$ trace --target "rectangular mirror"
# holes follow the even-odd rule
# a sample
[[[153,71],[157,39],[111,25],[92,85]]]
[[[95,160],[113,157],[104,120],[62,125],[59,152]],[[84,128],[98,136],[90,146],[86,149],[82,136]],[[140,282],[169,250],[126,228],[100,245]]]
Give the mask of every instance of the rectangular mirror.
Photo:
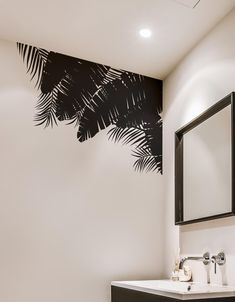
[[[233,103],[234,93],[232,93],[211,107],[202,114],[179,130],[175,134],[175,224],[185,224],[235,215],[235,207],[233,195],[233,173],[234,169],[233,154],[234,133],[233,129],[234,125],[234,108]]]

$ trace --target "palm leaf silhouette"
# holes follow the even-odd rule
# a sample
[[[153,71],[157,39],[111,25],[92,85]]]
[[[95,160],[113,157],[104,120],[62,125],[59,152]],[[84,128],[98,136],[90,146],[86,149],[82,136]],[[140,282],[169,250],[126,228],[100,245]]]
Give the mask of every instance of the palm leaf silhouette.
[[[56,101],[57,97],[56,90],[53,90],[52,92],[45,94],[41,94],[39,97],[38,103],[36,107],[37,110],[38,108],[38,112],[35,118],[35,120],[37,123],[37,125],[41,125],[44,124],[47,128],[50,124],[52,127],[54,123],[55,124],[57,125],[56,112]]]
[[[109,139],[114,141],[116,143],[122,141],[123,144],[137,145],[137,147],[142,145],[145,144],[145,135],[144,131],[136,128],[121,128],[116,126],[112,128],[108,131]]]
[[[141,106],[146,99],[144,90],[140,88],[144,77],[131,73],[122,72],[121,79],[118,78],[114,80],[109,81],[99,88],[91,100],[91,103],[93,107],[93,111],[89,108],[85,108],[84,114],[81,119],[78,134],[78,140],[83,141],[92,137],[101,130],[111,125],[116,123],[120,117],[126,115],[130,111],[134,111],[135,107]]]
[[[116,142],[122,141],[124,145],[127,144],[134,145],[135,149],[133,155],[139,159],[134,163],[134,167],[136,170],[141,172],[145,169],[148,171],[153,171],[157,170],[158,172],[162,173],[162,145],[158,143],[162,141],[162,120],[159,112],[153,109],[155,105],[148,102],[142,102],[141,106],[136,109],[136,107],[133,111],[129,111],[124,115],[119,117],[115,127],[111,128],[108,133],[110,139]]]
[[[23,60],[26,64],[27,69],[27,73],[31,73],[31,80],[36,77],[36,82],[35,87],[40,87],[41,83],[41,79],[42,73],[44,69],[44,65],[46,64],[49,53],[47,50],[24,44],[20,43],[17,42],[17,47],[19,52],[23,59]]]
[[[49,52],[43,49],[20,43],[17,43],[17,47],[19,52],[23,59],[26,63],[27,69],[27,73],[31,73],[31,81],[36,77],[36,82],[35,87],[41,88],[42,84],[43,74],[45,71],[45,67],[48,61]],[[37,125],[42,125],[43,123],[46,127],[50,125],[57,124],[55,112],[56,112],[56,97],[57,91],[55,90],[45,94],[41,93],[39,96],[38,103],[36,107],[38,111],[35,118]]]
[[[50,52],[42,77],[42,84],[41,89],[43,93],[48,93],[56,88],[58,92],[56,115],[59,120],[74,120],[77,115],[77,112],[81,112],[86,108],[92,108],[92,97],[97,91],[108,72],[108,68],[105,66],[93,63],[56,53]]]
[[[68,120],[68,124],[73,124],[78,127],[77,138],[81,142],[93,137],[101,130],[113,124],[113,128],[108,132],[109,139],[131,145],[135,148],[133,155],[138,158],[134,164],[134,168],[138,171],[162,171],[161,160],[162,149],[161,145],[162,135],[162,123],[160,115],[161,110],[162,88],[162,82],[133,73],[121,70],[114,69],[108,66],[90,62],[28,45],[17,43],[17,48],[25,63],[27,68],[27,72],[31,75],[31,80],[35,78],[37,88],[41,90],[36,108],[37,112],[35,117],[36,125],[43,125],[46,127],[56,125],[58,121]]]
[[[160,155],[152,155],[149,149],[142,149],[140,148],[133,152],[133,155],[138,158],[134,164],[134,167],[137,171],[142,172],[145,170],[146,172],[155,171],[162,173],[162,163],[161,165],[162,160],[162,156]]]
[[[124,145],[125,144],[135,145],[135,149],[132,154],[139,159],[134,163],[134,167],[137,171],[141,172],[146,169],[148,171],[153,171],[157,170],[158,172],[162,173],[162,148],[158,146],[161,139],[161,131],[158,126],[156,129],[148,128],[149,129],[128,128],[121,128],[116,126],[110,129],[108,133],[109,139],[114,140],[115,143],[122,141]],[[159,133],[156,137],[156,130]]]

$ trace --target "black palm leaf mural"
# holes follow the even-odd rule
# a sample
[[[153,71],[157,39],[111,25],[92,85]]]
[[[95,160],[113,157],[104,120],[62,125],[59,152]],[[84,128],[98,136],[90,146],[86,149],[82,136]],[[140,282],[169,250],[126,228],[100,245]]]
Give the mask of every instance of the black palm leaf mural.
[[[67,120],[70,125],[74,123],[77,128],[77,138],[81,143],[93,137],[100,131],[111,126],[107,136],[115,142],[133,145],[133,156],[137,158],[133,167],[138,171],[154,171],[162,173],[162,120],[160,115],[162,110],[162,81],[125,71],[114,69],[108,66],[94,63],[17,42],[17,48],[25,63],[31,79],[35,79],[35,86],[40,91],[36,108],[35,125],[52,126],[57,125],[59,121]]]

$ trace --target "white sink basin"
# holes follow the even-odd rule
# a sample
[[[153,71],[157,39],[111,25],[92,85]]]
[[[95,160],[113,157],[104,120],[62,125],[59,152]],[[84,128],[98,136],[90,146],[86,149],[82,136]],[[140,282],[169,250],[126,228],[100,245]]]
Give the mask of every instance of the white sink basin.
[[[220,297],[235,297],[235,286],[223,286],[210,284],[206,284],[190,282],[180,282],[168,280],[146,280],[144,281],[113,281],[111,284],[114,286],[126,288],[153,294],[184,300],[204,299]]]

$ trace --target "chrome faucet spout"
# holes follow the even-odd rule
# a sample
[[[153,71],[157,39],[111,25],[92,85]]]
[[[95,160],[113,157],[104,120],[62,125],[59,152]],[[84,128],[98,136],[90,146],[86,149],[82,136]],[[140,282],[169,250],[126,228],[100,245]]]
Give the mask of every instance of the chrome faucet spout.
[[[207,252],[202,255],[204,256],[188,256],[181,259],[179,265],[179,269],[183,269],[183,264],[184,266],[185,261],[191,260],[196,261],[202,261],[204,265],[208,265],[209,264],[211,260],[210,261],[210,256],[208,252]]]

